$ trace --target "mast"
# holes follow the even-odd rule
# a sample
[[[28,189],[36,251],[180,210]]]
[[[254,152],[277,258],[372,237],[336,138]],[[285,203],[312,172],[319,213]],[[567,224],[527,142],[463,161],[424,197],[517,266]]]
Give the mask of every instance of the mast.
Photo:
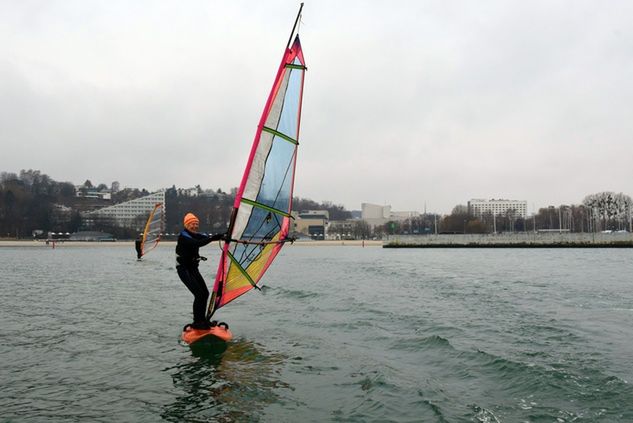
[[[234,294],[239,289],[225,292],[224,284],[230,268],[235,267],[252,286],[259,289],[244,268],[236,261],[229,250],[231,244],[242,243],[245,247],[254,244],[264,246],[263,249],[268,249],[268,255],[272,261],[283,244],[283,240],[276,242],[244,242],[240,239],[231,239],[237,223],[239,213],[240,216],[244,191],[249,178],[250,170],[258,148],[261,134],[273,100],[277,94],[278,82],[284,74],[286,67],[290,67],[289,56],[295,57],[298,52],[293,52],[290,48],[291,43],[297,29],[304,3],[301,3],[284,53],[284,57],[278,69],[274,84],[267,101],[253,142],[245,171],[240,186],[236,195],[228,226],[227,235],[223,246],[214,286],[207,310],[207,321],[211,318],[216,310],[243,293]],[[271,263],[263,261],[260,276]],[[223,303],[225,295],[234,295]],[[300,94],[302,93],[303,83],[303,78],[301,78]],[[279,246],[269,248],[269,244],[279,244]],[[300,115],[300,104],[301,100],[299,97],[298,115]],[[305,67],[293,67],[295,69],[299,68],[304,71]],[[300,46],[297,51],[301,54]],[[230,260],[234,261],[233,265]]]
[[[294,24],[287,44],[287,49],[289,48],[292,41],[292,38],[301,16],[301,12],[304,5],[303,1],[300,5],[300,8],[298,13]]]

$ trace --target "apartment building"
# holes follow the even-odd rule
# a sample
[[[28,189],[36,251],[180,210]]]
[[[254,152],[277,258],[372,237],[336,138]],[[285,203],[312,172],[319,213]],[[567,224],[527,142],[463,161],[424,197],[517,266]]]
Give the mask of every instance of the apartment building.
[[[149,214],[157,203],[161,203],[165,204],[165,192],[162,190],[143,197],[103,208],[87,213],[82,216],[85,223],[89,225],[94,221],[106,219],[118,226],[134,228],[144,224]],[[166,216],[166,208],[164,212]]]
[[[526,218],[527,214],[527,201],[521,200],[493,199],[489,200],[481,199],[471,199],[468,203],[468,210],[471,215],[480,217],[487,213],[491,213],[496,216],[505,213],[513,209],[516,217]]]

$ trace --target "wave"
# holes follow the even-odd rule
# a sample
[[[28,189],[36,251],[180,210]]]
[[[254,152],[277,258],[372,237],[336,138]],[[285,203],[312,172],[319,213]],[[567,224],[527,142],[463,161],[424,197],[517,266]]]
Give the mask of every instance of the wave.
[[[439,335],[432,335],[425,337],[416,337],[398,340],[392,344],[391,348],[398,350],[411,351],[419,351],[422,349],[426,350],[431,349],[446,349],[455,351],[455,348],[450,344],[449,340]]]
[[[263,293],[270,293],[274,295],[282,298],[293,299],[302,299],[317,298],[323,295],[323,294],[316,292],[304,290],[291,289],[287,288],[279,287],[273,287],[265,285],[261,287]]]

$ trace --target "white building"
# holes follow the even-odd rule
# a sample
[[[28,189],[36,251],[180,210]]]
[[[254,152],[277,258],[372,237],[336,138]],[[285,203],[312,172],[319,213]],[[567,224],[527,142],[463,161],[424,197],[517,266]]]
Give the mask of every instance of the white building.
[[[388,219],[390,215],[391,211],[391,206],[389,205],[382,206],[368,203],[362,203],[361,218],[365,220],[370,219]]]
[[[197,187],[192,187],[194,188],[178,188],[177,192],[178,192],[179,195],[194,197],[199,195],[200,191]]]
[[[87,189],[82,185],[78,185],[80,186],[75,186],[75,196],[78,197],[97,199],[107,200],[111,200],[111,190],[103,190],[99,191],[95,188],[91,188]]]
[[[390,205],[383,206],[367,203],[362,203],[361,218],[363,220],[373,227],[382,225],[391,220],[394,221],[403,221],[411,218],[420,216],[420,213],[416,211],[392,211]]]
[[[88,213],[84,217],[87,223],[100,219],[109,219],[114,225],[125,227],[136,227],[144,225],[146,220],[156,204],[161,203],[165,206],[165,193],[163,190],[150,194],[146,196],[93,211]],[[166,216],[166,209],[164,208],[164,212],[163,216]]]
[[[390,216],[390,220],[401,221],[413,218],[421,216],[420,215],[420,213],[416,211],[391,211]]]
[[[527,201],[518,200],[494,199],[489,200],[481,199],[471,199],[468,203],[468,210],[471,215],[479,217],[487,213],[491,213],[496,216],[505,214],[509,211],[514,210],[514,216],[519,217],[526,218],[527,214]]]

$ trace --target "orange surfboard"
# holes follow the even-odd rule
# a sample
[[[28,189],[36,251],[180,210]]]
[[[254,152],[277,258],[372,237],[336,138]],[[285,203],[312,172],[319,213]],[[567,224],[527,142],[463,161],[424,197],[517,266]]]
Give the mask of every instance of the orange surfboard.
[[[194,329],[188,326],[187,326],[181,335],[181,339],[188,344],[194,343],[206,337],[210,337],[215,338],[227,342],[232,339],[232,335],[231,331],[227,328],[223,326],[215,326],[209,329]]]

